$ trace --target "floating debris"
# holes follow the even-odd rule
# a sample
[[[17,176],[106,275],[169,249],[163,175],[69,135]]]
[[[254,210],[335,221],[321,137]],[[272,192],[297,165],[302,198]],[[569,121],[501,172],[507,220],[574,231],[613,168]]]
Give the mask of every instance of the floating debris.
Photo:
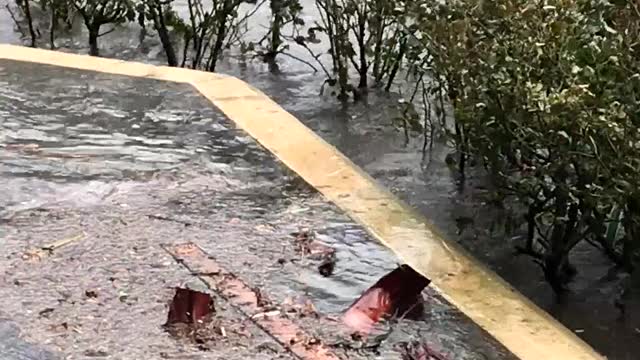
[[[277,310],[273,310],[271,311],[258,313],[251,316],[251,319],[258,319],[274,317],[281,315],[281,311]]]
[[[366,338],[357,333],[352,333],[348,339],[338,341],[331,344],[332,347],[347,350],[361,352],[365,351],[372,353],[376,355],[381,355],[379,350],[382,345],[389,337],[393,331],[393,328],[390,328],[389,330],[379,335],[374,337],[370,337]]]
[[[312,317],[319,318],[320,316],[315,306],[311,300],[303,296],[297,296],[295,297],[290,297],[285,299],[282,306],[285,312],[297,314],[300,317]]]
[[[301,229],[303,230],[290,234],[294,237],[295,251],[304,257],[314,260],[321,261],[317,269],[320,274],[326,277],[333,275],[337,259],[336,258],[336,249],[315,239],[315,235],[310,229]]]
[[[176,291],[170,306],[167,322],[166,322],[165,326],[173,325],[178,323],[195,325],[201,322],[208,315],[215,313],[215,309],[213,300],[209,294],[204,293],[189,289],[176,287]]]
[[[84,355],[88,357],[108,357],[109,355],[106,351],[102,350],[97,350],[89,349],[84,352]]]
[[[48,318],[50,314],[54,312],[54,309],[52,308],[46,308],[38,312],[39,316]]]
[[[444,356],[437,352],[432,349],[426,342],[422,341],[412,341],[410,342],[405,342],[396,344],[396,348],[401,354],[401,360],[447,360]]]
[[[295,249],[297,253],[310,259],[323,261],[326,259],[334,258],[336,250],[332,247],[315,239],[315,234],[310,230],[304,229],[302,230],[291,234],[294,238]]]
[[[31,250],[26,251],[22,258],[25,260],[35,260],[37,261],[43,259],[44,257],[52,255],[54,251],[62,247],[77,241],[81,240],[85,237],[84,233],[71,237],[55,241],[49,244],[46,244],[37,248],[29,249]]]
[[[179,219],[173,217],[169,217],[161,215],[155,214],[148,214],[147,217],[154,220],[165,221],[179,223],[187,227],[194,225],[192,222],[187,221]]]
[[[294,238],[294,243],[296,252],[304,256],[309,255],[311,251],[310,246],[315,237],[314,233],[308,229],[302,229],[298,232],[290,233]]]
[[[324,257],[324,258],[318,266],[318,272],[323,276],[328,277],[332,275],[333,275],[334,269],[335,271],[336,259],[335,252],[333,252]]]
[[[350,307],[343,316],[344,323],[358,333],[368,334],[382,318],[394,316],[404,318],[409,316],[414,317],[422,311],[423,303],[421,292],[431,281],[406,265],[402,265],[383,277],[359,297]]]
[[[255,295],[256,303],[258,307],[262,308],[266,308],[270,306],[271,302],[268,298],[262,291],[259,287],[255,286],[257,287],[251,287],[251,292],[252,290]]]
[[[65,331],[69,329],[69,324],[66,322],[62,322],[62,323],[50,326],[50,330],[59,331]]]

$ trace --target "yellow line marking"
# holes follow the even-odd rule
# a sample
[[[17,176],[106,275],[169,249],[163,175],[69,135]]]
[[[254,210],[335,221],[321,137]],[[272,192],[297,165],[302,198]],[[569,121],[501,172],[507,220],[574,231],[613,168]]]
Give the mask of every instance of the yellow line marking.
[[[456,244],[445,240],[426,219],[378,184],[368,175],[337,150],[262,93],[240,80],[232,77],[184,69],[166,67],[0,44],[0,58],[127,76],[146,78],[191,84],[241,128],[274,154],[285,164],[364,227],[368,232],[393,251],[404,262],[432,280],[432,285],[450,302],[522,360],[587,360],[604,358],[574,334],[515,290],[494,273],[474,259]]]

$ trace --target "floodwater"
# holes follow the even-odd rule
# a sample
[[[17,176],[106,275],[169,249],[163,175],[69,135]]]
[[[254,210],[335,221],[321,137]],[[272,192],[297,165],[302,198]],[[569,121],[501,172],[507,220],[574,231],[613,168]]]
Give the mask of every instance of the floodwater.
[[[194,241],[225,267],[282,303],[300,293],[310,298],[320,313],[339,316],[363,290],[397,265],[394,256],[266,152],[255,141],[237,129],[189,86],[96,74],[80,73],[67,69],[0,61],[0,96],[3,100],[1,132],[3,147],[0,155],[5,191],[0,196],[1,218],[8,232],[2,245],[9,257],[0,263],[8,271],[0,295],[7,303],[2,309],[16,317],[27,335],[37,343],[48,343],[69,355],[107,350],[112,358],[137,358],[160,345],[165,353],[172,344],[159,345],[162,338],[157,329],[160,295],[184,274],[165,262],[156,264],[154,259],[161,259],[159,243]],[[509,353],[431,291],[427,321],[401,322],[377,354],[361,358],[394,359],[392,345],[411,335],[426,334],[433,346],[460,359],[514,359]],[[336,249],[337,261],[334,276],[322,277],[310,261],[294,254],[291,234],[303,228],[311,229],[322,242]],[[84,232],[89,238],[71,249],[59,259],[30,265],[18,257],[25,242],[32,246],[71,231]],[[62,292],[71,294],[88,286],[99,287],[106,297],[100,307],[74,298],[75,306],[52,306]],[[127,321],[114,323],[123,307],[109,291],[108,274],[125,282],[128,293],[135,293],[139,301],[129,305]],[[65,318],[66,314],[82,332],[73,338],[52,337],[46,330]],[[54,315],[46,319],[29,316],[50,307]],[[104,335],[97,350],[92,342],[97,333]],[[87,315],[105,320],[98,328]],[[324,339],[336,332],[326,328]],[[247,354],[236,354],[233,358],[247,358]],[[137,332],[149,333],[143,339]],[[158,271],[143,271],[150,266]],[[52,275],[42,280],[42,273]]]
[[[443,144],[436,144],[428,162],[423,161],[420,140],[405,141],[404,136],[391,126],[394,100],[386,94],[371,93],[365,103],[342,107],[329,95],[319,96],[319,89],[324,79],[320,73],[314,74],[303,64],[283,58],[279,74],[270,73],[264,64],[239,65],[227,59],[221,63],[220,71],[240,77],[263,91],[338,148],[368,172],[426,215],[446,234],[458,241],[518,289],[556,317],[610,359],[619,360],[635,359],[640,349],[640,325],[631,314],[622,319],[613,304],[621,277],[609,273],[610,263],[587,246],[576,248],[572,259],[580,272],[572,286],[572,295],[565,303],[557,305],[537,266],[529,260],[512,256],[513,242],[498,231],[490,231],[503,215],[483,201],[484,182],[481,176],[471,177],[461,193],[443,159],[450,150]],[[10,166],[11,180],[1,179],[19,191],[8,191],[0,196],[6,212],[37,206],[62,199],[90,203],[111,192],[113,180],[122,179],[148,180],[159,170],[170,171],[216,148],[216,144],[202,150],[198,146],[209,141],[212,133],[199,134],[204,124],[184,113],[159,116],[153,112],[136,114],[118,113],[118,106],[106,106],[100,102],[101,90],[88,87],[75,89],[75,94],[97,92],[89,100],[95,115],[118,119],[133,116],[144,120],[148,127],[132,128],[132,123],[107,121],[88,124],[81,110],[75,123],[62,124],[35,118],[4,119],[0,127],[0,143],[19,142],[39,142],[61,158],[43,160],[7,157],[3,165]],[[102,55],[162,64],[160,47],[155,39],[147,39],[141,47],[135,29],[123,29],[101,38]],[[358,293],[346,284],[321,284],[315,292],[318,297],[334,298],[335,302],[328,301],[326,310],[330,312],[344,305],[346,299]],[[0,8],[0,42],[19,43],[5,10]],[[85,38],[78,34],[60,44],[71,50],[86,53]],[[42,117],[62,116],[68,109],[62,107],[55,110],[36,100],[36,93],[29,108],[39,103]],[[3,86],[0,92],[0,105],[26,96]],[[359,244],[371,262],[381,255],[374,248]],[[149,108],[164,106],[170,109],[171,99],[151,100]],[[339,296],[319,293],[328,286],[343,294]],[[176,125],[179,119],[188,119],[189,125]],[[121,99],[123,108],[132,99]],[[77,153],[85,154],[79,158],[68,158]],[[192,218],[196,212],[192,211],[186,214]],[[68,138],[57,134],[74,134]],[[98,152],[102,161],[95,161]]]

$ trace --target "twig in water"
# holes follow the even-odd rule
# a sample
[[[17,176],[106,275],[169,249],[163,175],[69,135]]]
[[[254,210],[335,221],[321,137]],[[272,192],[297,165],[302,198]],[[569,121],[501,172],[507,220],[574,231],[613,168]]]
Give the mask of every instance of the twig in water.
[[[191,222],[174,218],[170,217],[167,217],[162,215],[148,214],[147,216],[148,218],[162,221],[166,221],[179,223],[184,225],[185,227],[194,225]]]
[[[320,54],[316,55],[309,47],[304,41],[295,41],[295,37],[293,40],[299,45],[306,49],[309,54],[311,55],[321,68],[325,74],[328,78],[331,78],[331,74],[324,65],[319,59],[319,57],[323,54]]]
[[[41,249],[44,250],[51,252],[59,248],[69,244],[76,241],[83,239],[85,235],[84,232],[80,234],[75,236],[53,242],[47,245],[41,246]]]
[[[80,234],[72,237],[59,240],[53,242],[28,251],[23,255],[23,259],[27,260],[31,259],[35,259],[39,260],[43,258],[48,255],[50,255],[56,250],[73,242],[81,240],[86,236],[84,232]]]
[[[286,52],[281,52],[281,54],[287,56],[303,63],[307,65],[313,69],[315,74],[316,71],[317,73],[318,71],[318,70],[314,65],[307,61],[291,54]]]

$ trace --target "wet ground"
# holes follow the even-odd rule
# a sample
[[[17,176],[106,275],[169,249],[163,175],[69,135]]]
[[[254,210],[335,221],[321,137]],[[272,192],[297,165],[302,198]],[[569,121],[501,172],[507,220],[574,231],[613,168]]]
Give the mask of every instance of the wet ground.
[[[479,176],[470,177],[463,192],[459,192],[450,170],[444,163],[444,157],[451,150],[441,143],[436,145],[428,163],[422,161],[421,140],[405,141],[404,136],[390,124],[396,113],[393,109],[395,101],[386,94],[371,93],[367,103],[341,107],[330,95],[318,96],[323,79],[322,75],[311,73],[307,66],[281,58],[281,74],[270,73],[265,65],[253,63],[243,67],[227,58],[220,66],[220,71],[240,77],[263,91],[352,159],[369,173],[427,216],[452,239],[457,239],[468,249],[519,290],[553,315],[610,359],[619,360],[635,359],[640,349],[640,323],[637,310],[622,318],[613,303],[618,293],[621,276],[610,271],[611,263],[590,246],[583,246],[575,249],[572,260],[580,272],[572,285],[572,294],[565,304],[557,304],[538,267],[528,259],[513,256],[513,241],[500,230],[505,214],[488,205],[483,197],[485,181]],[[138,30],[133,27],[118,30],[100,39],[104,56],[163,64],[160,47],[157,40],[148,37],[143,46],[138,43]],[[3,8],[7,0],[0,0],[0,42],[20,43]],[[110,159],[110,167],[103,168],[85,159],[91,166],[87,171],[112,176],[122,173],[127,174],[132,170],[126,165]],[[59,45],[66,51],[86,53],[86,36],[79,32],[74,37],[61,39]],[[146,173],[155,168],[171,168],[171,161],[145,161],[140,162]],[[189,158],[179,151],[166,150],[164,156],[177,159]],[[92,201],[90,196],[82,200],[75,195],[67,195],[77,201]],[[179,12],[184,9],[183,2],[176,1]],[[83,164],[83,160],[72,159],[73,164]],[[305,19],[312,20],[313,14],[305,13]],[[118,140],[112,148],[117,148],[123,140]],[[73,145],[64,151],[74,152]],[[7,99],[21,94],[8,94]],[[46,169],[48,165],[42,164],[41,169]],[[258,16],[262,22],[266,16]],[[149,128],[150,134],[157,130]],[[173,132],[178,127],[169,127]],[[313,1],[302,1],[307,5]]]
[[[0,161],[3,190],[0,194],[1,247],[4,255],[0,260],[0,295],[4,320],[0,329],[12,335],[0,348],[2,359],[41,358],[186,358],[260,359],[289,358],[282,347],[218,298],[219,317],[244,328],[240,336],[231,335],[205,352],[190,343],[171,338],[162,328],[174,287],[198,280],[163,251],[161,245],[193,241],[221,264],[280,304],[299,295],[311,300],[319,313],[338,317],[361,292],[398,264],[394,256],[247,136],[187,86],[80,72],[32,64],[0,61],[0,147]],[[346,352],[349,359],[400,359],[393,345],[420,336],[451,359],[510,359],[514,358],[433,292],[426,290],[427,308],[424,319],[387,324],[393,331],[374,354],[369,351]],[[319,275],[316,263],[297,254],[291,233],[310,228],[320,241],[336,249],[337,261],[333,276]],[[307,320],[301,326],[327,342],[337,344],[345,340],[337,322],[332,328]],[[39,257],[29,250],[63,239],[74,241]],[[16,343],[16,327],[22,331],[23,340]]]

